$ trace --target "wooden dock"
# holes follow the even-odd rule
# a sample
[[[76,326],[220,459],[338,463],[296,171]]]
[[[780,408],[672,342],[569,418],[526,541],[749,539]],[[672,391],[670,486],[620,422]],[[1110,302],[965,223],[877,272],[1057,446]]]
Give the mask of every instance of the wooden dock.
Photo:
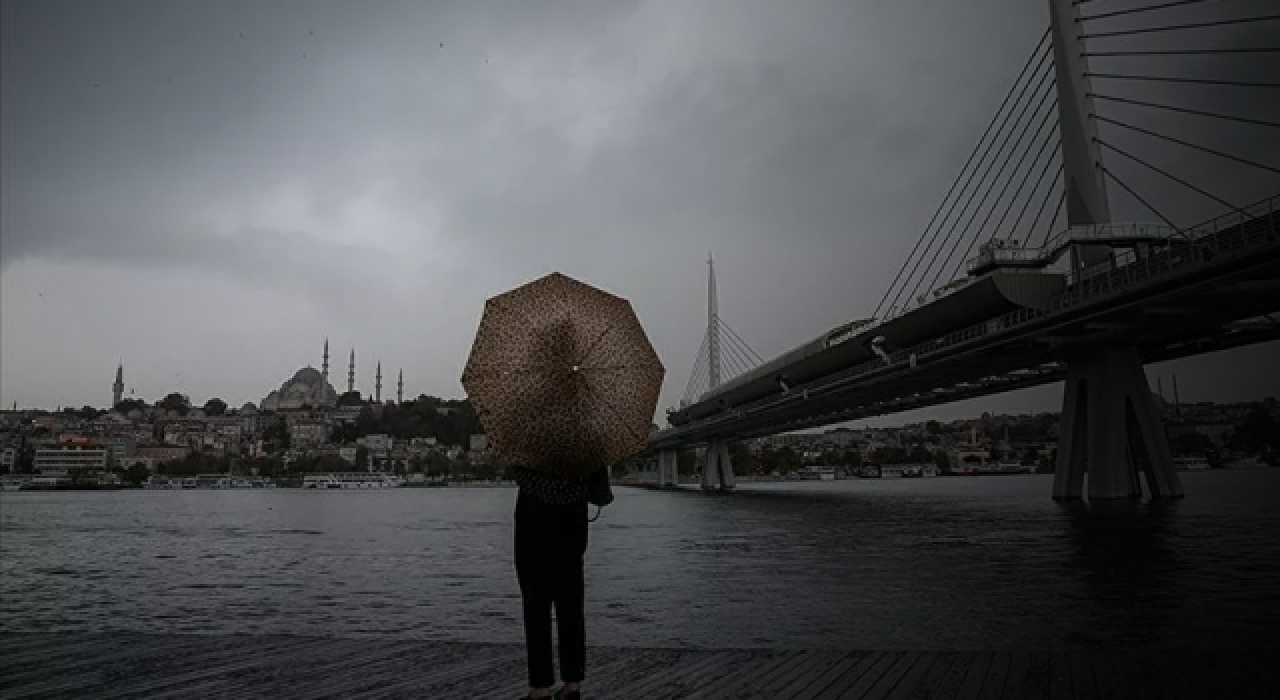
[[[814,700],[845,698],[1010,698],[1236,699],[1280,697],[1280,652],[1198,653],[1128,650],[1109,652],[1001,652],[710,650],[594,648],[589,651],[586,697],[628,700],[703,698],[792,698]],[[168,635],[132,633],[26,633],[0,636],[0,698],[93,698],[104,700],[135,698],[490,698],[514,700],[524,694],[524,655],[521,646],[364,638]]]

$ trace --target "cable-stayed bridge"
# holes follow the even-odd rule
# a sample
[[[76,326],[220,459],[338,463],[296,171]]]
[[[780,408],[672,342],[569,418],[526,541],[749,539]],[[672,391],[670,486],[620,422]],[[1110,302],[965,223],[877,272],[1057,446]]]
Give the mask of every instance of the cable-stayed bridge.
[[[1141,365],[1280,338],[1280,92],[1280,6],[1262,1],[1188,0],[1135,4],[1112,0],[1048,0],[1049,25],[886,292],[871,311],[773,359],[761,358],[720,318],[713,266],[709,274],[707,330],[684,396],[667,414],[671,427],[652,435],[648,452],[658,456],[660,482],[675,484],[678,449],[704,446],[703,488],[731,489],[735,483],[727,442],[934,405],[1066,380],[1054,498],[1081,498],[1087,473],[1089,498],[1119,498],[1142,494],[1144,481],[1152,496],[1184,494]],[[1133,218],[1113,218],[1113,209],[1133,211]]]

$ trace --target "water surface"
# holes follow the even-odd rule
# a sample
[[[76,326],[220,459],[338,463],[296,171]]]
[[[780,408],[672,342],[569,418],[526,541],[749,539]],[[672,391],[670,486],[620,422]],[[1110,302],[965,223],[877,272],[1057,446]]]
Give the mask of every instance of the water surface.
[[[1050,499],[1051,476],[1024,476],[754,485],[730,497],[617,488],[617,500],[592,527],[588,561],[589,641],[621,646],[772,647],[895,649],[1049,649],[1130,646],[1209,649],[1276,648],[1280,617],[1280,470],[1183,474],[1188,498],[1179,501],[1060,505]],[[513,489],[456,488],[327,493],[285,489],[246,491],[5,492],[0,497],[0,631],[129,629],[135,631],[363,636],[515,642],[522,640],[518,591],[512,567]]]

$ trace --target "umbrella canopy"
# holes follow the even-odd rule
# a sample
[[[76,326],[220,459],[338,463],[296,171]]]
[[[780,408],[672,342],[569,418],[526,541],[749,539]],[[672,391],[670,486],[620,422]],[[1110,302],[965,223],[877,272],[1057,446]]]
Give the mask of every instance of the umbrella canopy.
[[[585,476],[596,469],[616,463],[642,449],[649,434],[665,370],[628,301],[556,272],[488,300],[461,382],[477,412],[495,456],[508,463],[575,476]]]

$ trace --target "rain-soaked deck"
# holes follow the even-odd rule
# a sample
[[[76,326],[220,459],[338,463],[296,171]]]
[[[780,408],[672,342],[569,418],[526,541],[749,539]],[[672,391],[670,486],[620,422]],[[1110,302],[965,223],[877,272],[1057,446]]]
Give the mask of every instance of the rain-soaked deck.
[[[1080,652],[993,652],[693,650],[594,648],[589,653],[588,697],[632,699],[665,698],[1079,698],[1280,698],[1280,653]],[[350,698],[517,698],[523,694],[523,651],[519,646],[352,638],[49,633],[0,636],[0,698]]]

